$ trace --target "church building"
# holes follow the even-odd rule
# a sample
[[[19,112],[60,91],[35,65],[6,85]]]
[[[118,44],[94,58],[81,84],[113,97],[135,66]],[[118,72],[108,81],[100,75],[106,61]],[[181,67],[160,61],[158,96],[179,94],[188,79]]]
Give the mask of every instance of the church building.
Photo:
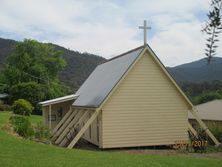
[[[113,58],[102,64],[98,65],[75,94],[39,103],[43,106],[44,123],[52,129],[53,135],[52,139],[55,144],[65,147],[73,148],[80,138],[84,139],[100,148],[113,148],[134,147],[147,146],[172,145],[179,141],[189,141],[188,131],[192,132],[195,136],[197,133],[188,122],[188,112],[192,113],[200,125],[217,145],[220,144],[199,118],[193,105],[180,88],[150,47],[144,39],[144,45],[129,51]],[[147,29],[145,24],[143,29]]]

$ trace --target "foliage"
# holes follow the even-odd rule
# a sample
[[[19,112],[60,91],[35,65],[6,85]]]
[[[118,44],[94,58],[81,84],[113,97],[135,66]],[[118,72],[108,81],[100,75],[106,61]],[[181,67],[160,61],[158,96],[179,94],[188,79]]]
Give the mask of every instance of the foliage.
[[[32,128],[31,124],[28,117],[19,115],[14,115],[10,117],[10,123],[12,124],[15,131],[17,133],[21,136],[26,137],[26,138],[29,137],[33,136],[34,132]]]
[[[211,7],[209,12],[207,16],[208,16],[208,21],[207,21],[205,26],[203,30],[202,31],[206,33],[209,36],[206,41],[206,53],[205,53],[208,59],[208,62],[209,64],[212,58],[212,57],[216,55],[216,48],[219,47],[215,44],[218,42],[219,42],[219,35],[222,31],[222,0],[211,0]]]
[[[43,142],[48,142],[50,138],[51,134],[51,133],[50,129],[45,126],[41,121],[41,118],[43,117],[33,115],[29,117],[20,115],[11,115],[10,111],[9,113],[3,112],[3,114],[1,112],[1,118],[3,115],[3,119],[7,120],[8,117],[10,124],[6,124],[6,121],[4,122],[5,126],[4,126],[0,129],[5,130],[8,132],[12,124],[13,129],[11,130],[14,131],[21,136],[27,138],[29,138]],[[0,125],[2,121],[0,118]],[[7,115],[7,118],[6,117]]]
[[[43,96],[45,95],[43,91],[42,85],[32,81],[30,82],[25,82],[19,83],[15,85],[12,86],[9,91],[13,101],[17,99],[21,98],[25,99],[29,101],[33,104],[35,104],[39,102],[39,100],[46,98]]]
[[[195,83],[186,83],[182,85],[182,89],[191,100],[194,104],[198,104],[210,101],[216,99],[221,99],[222,97],[222,82],[220,81],[215,81],[211,82]]]
[[[44,87],[44,91],[46,92],[47,96],[46,95],[47,99],[50,99],[63,96],[67,94],[69,91],[69,95],[71,93],[69,87],[65,86],[60,84],[58,80],[57,81],[51,82],[51,83],[50,87]]]
[[[222,123],[220,122],[208,122],[207,125],[209,129],[220,142],[222,142]]]
[[[4,63],[9,55],[13,52],[14,49],[16,44],[16,41],[8,39],[2,40],[4,39],[0,38],[0,72],[4,67]]]
[[[0,111],[11,111],[11,106],[7,104],[4,104],[4,102],[0,100]]]
[[[217,92],[205,92],[200,95],[194,98],[194,103],[196,104],[200,104],[205,103],[209,101],[211,101],[215,99],[222,99],[222,94],[220,94]]]
[[[20,99],[16,100],[13,104],[12,109],[15,114],[23,115],[26,116],[30,116],[31,112],[32,114],[33,108],[33,107],[29,101],[23,99]]]
[[[51,135],[50,130],[50,129],[45,126],[42,122],[38,122],[34,129],[35,133],[35,138],[38,139],[42,140],[47,139],[49,139]]]
[[[204,122],[209,129],[216,138],[217,140],[218,138],[219,142],[222,142],[222,123],[219,121],[204,121]],[[208,146],[210,146],[214,145],[214,143],[209,137],[203,129],[197,125],[197,121],[196,124],[196,129],[199,135],[200,135],[202,140],[207,140],[208,142]]]
[[[14,50],[11,55],[7,58],[4,70],[2,71],[1,78],[1,82],[4,86],[4,92],[11,94],[11,101],[21,98],[25,99],[31,102],[35,109],[33,113],[40,115],[41,111],[37,104],[40,101],[57,97],[67,94],[67,90],[60,83],[58,77],[60,71],[65,67],[66,63],[62,56],[62,52],[54,49],[51,45],[38,42],[34,40],[26,39],[22,42],[18,42]]]
[[[48,44],[49,47],[52,47],[57,53],[57,51],[62,52],[61,58],[64,58],[67,63],[67,64],[59,73],[59,79],[64,87],[65,84],[66,88],[65,89],[69,92],[65,94],[69,94],[78,89],[98,64],[105,61],[105,59],[101,57],[87,53],[82,53],[75,51],[70,50],[60,46],[52,44]],[[5,39],[0,38],[0,71],[3,67],[5,65],[1,62],[5,62],[5,58],[9,56],[14,50],[14,46],[17,42],[15,41],[11,42],[11,40]],[[66,89],[68,89],[67,87],[70,87],[71,91]],[[46,98],[49,99],[49,97]],[[30,71],[25,71],[28,72]]]
[[[11,111],[11,109],[12,109],[10,105],[6,104],[4,104],[0,102],[0,111]]]
[[[222,89],[222,81],[215,81],[211,82],[207,82],[199,83],[194,83],[188,82],[190,83],[184,83],[182,86],[183,91],[185,91],[187,95],[194,97],[195,96],[202,94],[203,92],[210,91],[217,91],[221,89]]]
[[[2,83],[1,82],[3,82],[3,78],[1,78],[1,72],[0,74],[0,93],[4,93],[6,89],[7,85]]]
[[[44,87],[44,85],[36,83],[37,82],[30,81],[32,82],[25,82],[19,83],[15,85],[12,86],[9,90],[9,94],[10,94],[12,98],[11,101],[13,101],[20,98],[28,100],[34,107],[34,113],[37,114],[41,114],[40,112],[41,110],[38,105],[38,102],[45,98],[45,94],[46,90]]]
[[[33,81],[39,83],[46,84],[46,85],[51,83],[51,80],[57,79],[58,73],[59,71],[63,69],[65,65],[65,61],[61,57],[61,52],[55,50],[47,44],[40,43],[34,40],[25,39],[23,42],[18,42],[15,50],[12,54],[12,55],[8,57],[6,67],[4,71],[6,83],[10,86],[12,86],[18,83],[24,82],[28,82]],[[6,74],[8,75],[6,78]]]

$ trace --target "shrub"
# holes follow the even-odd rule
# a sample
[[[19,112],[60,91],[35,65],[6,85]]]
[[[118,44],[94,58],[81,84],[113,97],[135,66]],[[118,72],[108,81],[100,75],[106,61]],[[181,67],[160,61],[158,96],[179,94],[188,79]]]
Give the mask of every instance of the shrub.
[[[30,116],[31,112],[32,114],[33,108],[33,107],[30,102],[23,99],[20,99],[16,100],[13,104],[12,109],[15,114]]]
[[[11,106],[7,104],[4,104],[3,101],[0,100],[0,111],[11,111]]]
[[[207,125],[210,130],[221,143],[222,141],[222,124],[218,122],[208,122]]]
[[[197,104],[201,104],[206,102],[211,101],[215,99],[221,99],[222,97],[218,92],[206,92],[204,93],[199,96],[198,96],[196,100],[197,100]]]
[[[35,138],[41,140],[45,139],[49,139],[51,135],[50,130],[50,129],[46,127],[43,123],[39,122],[35,128]]]
[[[34,106],[34,111],[32,111],[36,114],[41,114],[41,109],[38,107],[37,106],[38,102],[43,100],[44,98],[45,100],[45,92],[47,92],[48,91],[44,91],[44,89],[43,85],[37,83],[32,81],[33,82],[24,82],[13,85],[9,90],[10,96],[11,94],[11,99],[12,101],[18,99],[24,99],[28,101]]]
[[[28,138],[26,137],[30,137],[34,135],[34,132],[31,125],[29,118],[24,116],[18,115],[14,115],[10,117],[10,123],[11,123],[13,127],[15,132],[19,134],[19,135]]]

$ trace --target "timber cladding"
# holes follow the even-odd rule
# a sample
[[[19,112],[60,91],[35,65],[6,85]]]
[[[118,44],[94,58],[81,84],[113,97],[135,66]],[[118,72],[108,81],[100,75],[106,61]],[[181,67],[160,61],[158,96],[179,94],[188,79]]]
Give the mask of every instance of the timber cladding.
[[[178,141],[188,141],[188,130],[197,136],[197,133],[188,122],[188,112],[190,111],[196,119],[200,125],[206,132],[214,142],[216,146],[221,145],[214,136],[200,119],[195,108],[170,75],[148,45],[144,48],[140,47],[115,58],[103,64],[98,66],[81,87],[76,94],[70,97],[74,100],[69,102],[70,96],[63,97],[58,99],[50,100],[54,102],[57,101],[57,104],[50,105],[52,109],[52,115],[55,115],[56,110],[63,105],[67,109],[66,114],[60,123],[53,121],[52,129],[57,124],[53,138],[56,144],[70,148],[74,147],[81,137],[101,148],[135,147],[142,146],[173,145]],[[45,108],[44,117],[46,118],[50,108]],[[66,100],[66,103],[61,103],[60,100]]]
[[[145,52],[115,91],[103,107],[102,120],[102,138],[103,142],[101,148],[126,147],[142,146],[157,145],[164,145],[173,144],[178,140],[188,140],[188,135],[187,131],[188,127],[188,112],[189,106],[180,93],[175,87],[160,67],[156,63],[152,56]]]
[[[57,125],[62,118],[68,111],[74,100],[71,100],[63,102],[54,104],[51,105],[51,114],[54,120],[51,121],[52,130],[56,125]],[[43,116],[44,120],[43,120],[46,126],[49,126],[49,106],[44,106],[43,109]]]

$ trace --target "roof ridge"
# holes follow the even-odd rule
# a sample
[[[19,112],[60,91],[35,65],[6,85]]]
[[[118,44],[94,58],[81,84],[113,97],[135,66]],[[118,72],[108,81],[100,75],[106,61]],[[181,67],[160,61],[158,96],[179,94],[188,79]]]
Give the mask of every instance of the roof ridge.
[[[103,64],[111,61],[121,57],[125,55],[135,51],[144,47],[144,45],[138,47],[123,53],[114,57],[109,59],[106,61],[100,64]]]

